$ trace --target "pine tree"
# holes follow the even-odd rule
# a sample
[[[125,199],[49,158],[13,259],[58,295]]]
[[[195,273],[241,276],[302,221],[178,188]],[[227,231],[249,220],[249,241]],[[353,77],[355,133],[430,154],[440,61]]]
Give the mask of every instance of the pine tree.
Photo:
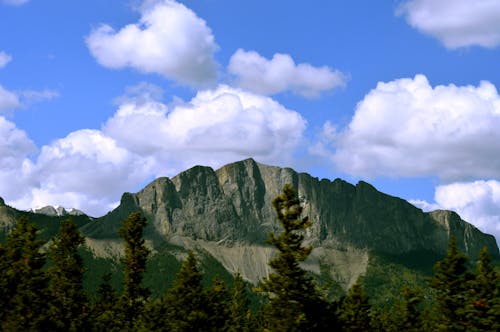
[[[164,300],[164,304],[166,308],[166,324],[168,327],[168,331],[182,332],[195,331],[206,331],[208,319],[206,310],[207,300],[202,285],[203,274],[199,270],[197,266],[197,261],[193,252],[189,252],[188,256],[177,275],[172,288],[168,291]]]
[[[275,246],[279,255],[268,263],[274,271],[261,283],[261,290],[270,302],[264,312],[267,326],[271,331],[312,331],[325,329],[326,321],[327,304],[311,276],[298,265],[310,255],[312,248],[303,246],[304,235],[303,231],[312,225],[307,217],[301,219],[302,208],[296,193],[290,185],[285,185],[282,193],[272,201],[283,231],[280,235],[271,234],[269,242]]]
[[[343,331],[366,331],[370,330],[371,324],[371,306],[369,303],[368,297],[364,292],[359,279],[349,290],[346,296],[342,300],[337,312],[341,326]]]
[[[468,289],[469,293],[469,298],[466,310],[468,320],[476,331],[496,331],[500,330],[500,273],[492,266],[491,259],[485,246],[481,251],[479,256],[479,260],[474,278],[470,281]]]
[[[467,259],[465,255],[459,252],[454,236],[450,241],[446,258],[435,264],[435,274],[430,280],[430,286],[435,290],[437,306],[436,310],[437,316],[437,329],[444,331],[465,331],[470,324],[467,319],[465,307],[467,302],[467,286],[472,277],[468,270],[466,265]]]
[[[234,277],[234,280],[231,297],[229,305],[229,318],[227,322],[227,331],[232,332],[248,332],[250,325],[250,313],[248,296],[246,290],[245,284],[239,272],[237,272]]]
[[[41,269],[45,265],[46,255],[40,251],[44,241],[37,240],[37,228],[29,223],[27,218],[20,218],[9,234],[5,243],[0,245],[0,331],[34,331],[47,330],[50,317],[47,312],[48,290],[48,275]]]
[[[393,324],[396,331],[423,331],[423,319],[421,310],[420,305],[423,299],[419,291],[408,287],[405,287],[401,290],[402,300],[396,308],[395,312],[396,318]]]
[[[49,270],[51,278],[50,286],[51,294],[53,298],[51,305],[51,314],[54,325],[52,329],[55,331],[80,331],[86,328],[89,309],[88,300],[83,289],[83,277],[85,270],[82,259],[78,252],[79,247],[84,243],[85,239],[79,232],[76,226],[70,218],[62,222],[60,228],[59,233],[53,241],[49,250],[50,257],[53,265]]]
[[[229,321],[229,295],[226,287],[223,281],[215,277],[213,281],[212,285],[206,292],[206,307],[208,322],[205,331],[222,332],[227,331],[227,327],[225,323]]]
[[[111,284],[112,273],[107,273],[102,276],[102,281],[98,288],[97,293],[98,297],[92,311],[92,329],[95,331],[116,331],[120,330],[120,325],[116,321],[116,312],[117,310],[116,305],[118,302],[118,294]]]
[[[123,224],[119,232],[120,237],[125,241],[125,256],[122,261],[124,265],[124,292],[120,300],[120,311],[121,309],[120,319],[124,324],[124,329],[133,329],[136,321],[142,313],[144,305],[150,294],[150,291],[142,285],[142,283],[146,267],[147,258],[150,251],[145,245],[143,237],[143,231],[147,224],[146,220],[139,212],[131,214],[128,218],[123,221]]]

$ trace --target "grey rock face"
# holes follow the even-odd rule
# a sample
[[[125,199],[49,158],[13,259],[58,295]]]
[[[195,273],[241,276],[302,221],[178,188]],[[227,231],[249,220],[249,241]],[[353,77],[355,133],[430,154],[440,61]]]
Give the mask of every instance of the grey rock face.
[[[41,208],[33,210],[33,213],[46,215],[47,216],[56,216],[60,217],[69,216],[80,216],[85,215],[82,211],[73,208],[68,211],[63,207],[60,206],[56,208],[52,206],[46,206]]]
[[[140,211],[148,220],[149,224],[145,231],[145,237],[153,252],[164,245],[173,246],[181,250],[196,250],[212,256],[230,272],[239,271],[245,279],[254,283],[269,273],[268,261],[275,253],[274,249],[266,243],[269,233],[281,231],[276,219],[272,201],[281,191],[285,184],[291,184],[297,191],[306,215],[312,220],[312,227],[307,230],[306,241],[315,248],[303,267],[317,274],[328,275],[346,290],[367,270],[372,253],[398,256],[415,253],[432,253],[436,256],[445,255],[450,236],[455,236],[462,251],[471,257],[476,258],[481,248],[486,245],[491,255],[498,256],[498,246],[493,236],[485,234],[463,220],[455,213],[448,211],[435,211],[427,214],[402,199],[383,194],[364,181],[354,185],[340,179],[331,180],[314,178],[304,173],[298,173],[291,169],[264,165],[248,159],[227,165],[215,171],[208,167],[196,166],[170,179],[165,177],[156,179],[138,193],[124,193],[118,207],[101,218],[82,218],[80,230],[87,236],[87,245],[97,257],[119,257],[123,248],[118,235],[122,222],[130,213]],[[12,227],[19,216],[30,214],[7,207],[0,198],[0,231],[4,232]],[[56,225],[61,215],[77,212],[47,207],[36,212],[54,216],[37,215],[35,219],[43,219],[41,225]]]
[[[215,171],[208,167],[197,166],[179,174],[172,179],[160,178],[151,183],[138,193],[124,195],[120,206],[109,214],[124,217],[132,211],[141,210],[150,221],[149,235],[167,241],[175,236],[217,242],[228,246],[245,243],[263,245],[271,231],[279,231],[271,201],[278,195],[285,184],[291,184],[297,191],[304,207],[304,213],[314,222],[305,239],[313,246],[340,249],[347,247],[398,255],[410,252],[428,250],[438,253],[445,253],[450,236],[455,236],[462,250],[472,257],[476,257],[482,247],[487,246],[492,254],[498,254],[498,248],[494,237],[484,234],[452,212],[440,211],[425,213],[404,200],[381,193],[364,181],[354,185],[339,179],[333,181],[315,178],[305,173],[298,173],[289,168],[282,168],[258,164],[252,158],[227,165]]]

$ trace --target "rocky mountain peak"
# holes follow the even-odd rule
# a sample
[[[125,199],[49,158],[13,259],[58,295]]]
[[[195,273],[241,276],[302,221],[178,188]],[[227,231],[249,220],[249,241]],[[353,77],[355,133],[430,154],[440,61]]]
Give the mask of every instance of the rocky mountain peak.
[[[304,207],[304,213],[314,222],[305,237],[313,246],[341,248],[346,246],[390,254],[429,250],[440,254],[445,253],[450,236],[455,236],[459,241],[460,248],[475,257],[482,246],[487,245],[492,253],[499,253],[494,237],[484,234],[452,212],[425,213],[404,200],[380,192],[370,184],[360,181],[356,186],[338,178],[333,181],[326,179],[320,180],[305,173],[297,173],[293,169],[259,164],[251,158],[226,165],[216,170],[203,166],[196,166],[179,174],[171,179],[164,177],[155,180],[138,193],[123,195],[120,206],[106,218],[126,217],[126,214],[140,209],[150,221],[150,231],[167,240],[180,237],[225,243],[231,245],[249,243],[264,245],[269,233],[280,230],[271,201],[278,195],[285,184],[291,184],[297,191]]]
[[[46,215],[49,216],[56,216],[60,217],[69,216],[76,216],[85,215],[85,213],[77,209],[72,208],[68,210],[63,207],[59,206],[55,207],[51,206],[46,206],[41,208],[32,210],[33,213]]]

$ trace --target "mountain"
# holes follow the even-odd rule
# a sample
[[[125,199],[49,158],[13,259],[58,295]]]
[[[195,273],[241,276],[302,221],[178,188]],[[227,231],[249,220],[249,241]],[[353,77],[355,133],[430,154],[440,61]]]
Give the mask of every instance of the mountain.
[[[332,181],[324,179],[320,180],[305,173],[298,173],[291,169],[267,166],[248,159],[224,166],[216,171],[209,167],[196,166],[170,179],[165,177],[156,179],[138,193],[124,193],[119,206],[108,214],[85,225],[82,229],[87,237],[101,243],[105,240],[116,240],[121,221],[132,212],[140,210],[150,222],[145,235],[153,247],[159,247],[164,243],[205,252],[219,262],[230,272],[240,271],[247,280],[255,283],[269,272],[267,263],[274,251],[265,243],[269,233],[279,231],[271,201],[278,195],[285,184],[290,183],[297,191],[304,207],[304,214],[309,216],[313,223],[305,238],[315,249],[311,258],[307,263],[307,268],[319,274],[326,269],[332,278],[344,287],[348,287],[362,274],[366,272],[371,254],[410,256],[420,253],[427,253],[432,257],[444,256],[450,236],[455,236],[461,249],[471,257],[476,257],[482,247],[486,246],[493,255],[498,255],[498,247],[493,236],[484,234],[453,212],[445,211],[424,212],[404,200],[381,193],[364,181],[354,185],[339,179]]]
[[[46,206],[41,208],[32,210],[31,212],[38,214],[43,214],[49,216],[68,216],[85,215],[83,212],[77,209],[71,208],[73,209],[68,210],[63,207],[59,206],[55,207],[51,206]]]
[[[268,262],[275,252],[266,242],[269,232],[280,232],[271,202],[280,193],[283,186],[288,183],[297,190],[306,214],[313,224],[306,234],[306,241],[315,248],[311,256],[303,265],[324,281],[338,283],[342,289],[347,289],[363,274],[369,283],[380,279],[380,273],[386,273],[380,264],[402,271],[412,271],[419,275],[428,273],[435,261],[444,256],[451,236],[455,236],[461,250],[474,260],[484,245],[493,257],[498,257],[499,251],[494,237],[483,233],[451,211],[435,211],[426,213],[402,199],[381,193],[368,183],[362,181],[354,185],[337,178],[333,181],[313,177],[305,173],[298,173],[291,169],[264,165],[248,159],[224,166],[216,171],[209,167],[196,166],[171,178],[164,177],[156,179],[139,192],[122,194],[120,206],[99,219],[78,215],[80,229],[87,238],[87,245],[93,258],[117,262],[122,250],[118,232],[122,220],[132,212],[141,211],[150,222],[144,234],[148,244],[153,250],[152,262],[156,269],[171,267],[185,257],[187,250],[195,250],[204,261],[208,270],[216,270],[227,275],[239,271],[246,280],[255,284],[269,272]],[[2,205],[0,209],[0,225],[10,225],[20,212]],[[149,280],[154,284],[158,278],[153,271]]]

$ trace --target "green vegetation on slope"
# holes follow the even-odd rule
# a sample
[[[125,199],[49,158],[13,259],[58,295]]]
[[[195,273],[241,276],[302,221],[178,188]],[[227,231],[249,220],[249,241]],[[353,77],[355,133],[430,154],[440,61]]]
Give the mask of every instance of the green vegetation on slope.
[[[84,239],[70,218],[50,230],[58,229],[49,243],[37,238],[48,236],[38,232],[36,226],[21,218],[0,246],[0,329],[4,331],[103,331],[321,331],[335,329],[341,331],[414,331],[425,330],[470,331],[500,330],[500,272],[493,264],[486,250],[481,251],[477,264],[473,264],[460,252],[454,239],[450,242],[447,255],[436,264],[432,273],[429,267],[437,258],[424,252],[415,253],[412,262],[396,256],[371,255],[367,273],[344,294],[338,293],[335,287],[325,288],[330,281],[324,270],[319,277],[322,286],[298,264],[308,257],[312,248],[303,245],[304,233],[311,223],[301,216],[302,209],[295,192],[286,185],[282,194],[273,201],[282,230],[269,238],[279,254],[269,262],[273,272],[261,283],[260,292],[265,296],[256,310],[249,310],[251,293],[239,276],[230,276],[220,263],[205,252],[190,252],[182,265],[175,258],[184,253],[179,247],[165,246],[149,258],[143,237],[145,220],[139,213],[131,214],[123,223],[120,233],[125,243],[125,254],[120,265],[105,259],[95,259],[83,245]],[[121,279],[122,287],[114,287],[113,282]]]

